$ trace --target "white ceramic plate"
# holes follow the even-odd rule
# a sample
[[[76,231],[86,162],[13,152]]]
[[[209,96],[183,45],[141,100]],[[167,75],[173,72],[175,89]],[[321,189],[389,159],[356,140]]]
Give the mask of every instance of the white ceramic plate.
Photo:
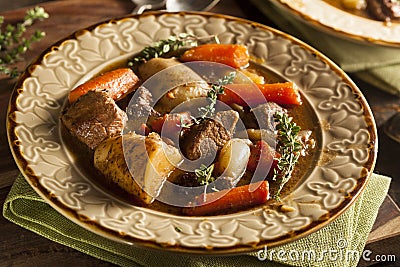
[[[379,45],[400,47],[400,23],[397,22],[387,23],[355,15],[335,7],[322,0],[274,0],[270,2],[276,6],[289,12],[293,15],[318,29],[339,37],[365,44]],[[255,0],[258,4],[262,4],[262,0]]]
[[[57,43],[44,52],[27,70],[17,84],[10,102],[7,125],[10,145],[18,166],[32,187],[57,210],[72,221],[100,235],[123,242],[174,251],[194,253],[236,253],[255,250],[265,245],[272,246],[289,242],[313,232],[331,221],[346,209],[363,189],[373,169],[376,156],[376,130],[370,110],[362,95],[347,75],[325,57],[305,44],[291,37],[268,27],[237,18],[207,13],[149,13],[139,16],[134,16],[103,22],[78,32]],[[182,32],[189,32],[199,36],[217,35],[222,43],[241,43],[246,45],[252,55],[261,59],[264,66],[284,79],[297,83],[306,101],[310,103],[315,114],[319,150],[312,166],[298,166],[308,170],[302,182],[286,197],[282,199],[284,205],[293,208],[292,212],[283,212],[263,207],[223,216],[197,217],[176,216],[134,206],[115,198],[108,192],[97,186],[76,167],[61,139],[59,116],[67,95],[71,89],[112,63],[125,59],[156,41]]]

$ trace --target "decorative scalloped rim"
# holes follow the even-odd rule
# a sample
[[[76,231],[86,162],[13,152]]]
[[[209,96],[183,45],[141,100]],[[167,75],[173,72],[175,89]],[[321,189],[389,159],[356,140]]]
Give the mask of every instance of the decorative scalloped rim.
[[[339,9],[322,0],[275,0],[270,2],[282,9],[289,11],[297,17],[302,19],[313,26],[330,34],[350,40],[360,42],[364,44],[400,47],[400,23],[396,22],[387,23],[354,15],[348,12]]]
[[[333,220],[349,206],[363,189],[374,167],[376,156],[377,133],[372,114],[362,94],[346,74],[328,59],[299,40],[263,25],[229,16],[200,12],[170,13],[149,12],[144,15],[127,17],[103,22],[78,32],[55,44],[47,50],[30,66],[17,83],[10,101],[7,124],[9,143],[17,164],[31,186],[58,211],[72,221],[98,234],[120,242],[142,246],[179,252],[207,254],[231,254],[252,251],[265,245],[272,246],[287,243],[315,231]],[[130,205],[113,197],[96,186],[75,167],[62,142],[59,132],[59,115],[67,94],[72,88],[112,62],[129,56],[155,41],[185,31],[201,36],[217,33],[222,43],[245,43],[253,55],[264,60],[270,70],[298,84],[306,100],[310,102],[319,121],[321,130],[320,151],[318,161],[303,182],[282,200],[284,205],[292,207],[295,211],[285,213],[263,207],[248,211],[223,216],[197,217],[176,216]]]

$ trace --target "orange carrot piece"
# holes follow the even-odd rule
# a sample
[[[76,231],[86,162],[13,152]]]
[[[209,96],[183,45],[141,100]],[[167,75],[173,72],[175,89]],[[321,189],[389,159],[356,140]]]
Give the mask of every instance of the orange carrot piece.
[[[274,102],[280,105],[287,106],[294,106],[302,104],[301,98],[298,87],[295,83],[291,82],[283,82],[285,83],[258,84],[255,86],[252,84],[231,84],[225,85],[225,89],[223,94],[218,94],[218,100],[219,100],[229,105],[234,103],[243,106],[251,106],[253,107],[257,105],[262,104],[268,101]],[[264,98],[259,96],[262,94]],[[254,91],[258,90],[259,92]]]
[[[90,80],[80,85],[71,91],[69,95],[69,102],[70,104],[74,102],[81,96],[92,90],[107,90],[110,97],[117,101],[121,99],[135,89],[135,85],[138,83],[139,79],[135,73],[131,69],[127,68],[120,68],[105,73]]]
[[[208,61],[215,62],[223,64],[230,66],[234,68],[239,68],[247,66],[249,62],[250,57],[247,49],[244,45],[234,44],[206,44],[191,48],[182,55],[180,59],[185,62],[190,61]]]
[[[160,117],[151,122],[150,126],[152,130],[166,137],[172,137],[177,133],[179,133],[182,129],[184,127],[180,124],[185,123],[183,124],[188,123],[191,121],[190,113],[188,112],[183,112],[179,113],[172,113],[166,114],[162,117]]]
[[[262,84],[257,85],[260,90],[267,100],[274,102],[281,105],[301,105],[302,103],[300,94],[297,85],[293,82],[286,82],[282,83]]]
[[[269,183],[265,181],[255,183],[241,186],[216,192],[208,193],[206,195],[202,194],[194,199],[197,206],[190,206],[183,209],[184,214],[194,216],[201,216],[227,212],[253,207],[265,203],[269,198]]]
[[[264,100],[257,91],[254,91],[258,89],[251,85],[247,84],[229,84],[224,86],[224,91],[222,94],[218,94],[217,99],[223,102],[228,105],[237,104],[244,107],[256,105],[267,102],[265,98]]]

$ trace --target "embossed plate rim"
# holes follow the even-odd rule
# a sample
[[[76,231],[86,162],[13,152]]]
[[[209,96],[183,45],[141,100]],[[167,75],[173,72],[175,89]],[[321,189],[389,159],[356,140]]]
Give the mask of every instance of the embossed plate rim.
[[[150,12],[140,16],[131,16],[105,21],[81,30],[49,47],[38,59],[29,66],[17,83],[8,107],[7,130],[11,150],[19,168],[32,187],[53,207],[70,220],[98,234],[117,241],[150,248],[200,254],[232,254],[253,251],[265,245],[269,247],[293,241],[315,231],[330,222],[350,206],[364,188],[375,164],[377,139],[376,129],[370,108],[356,85],[330,60],[306,44],[288,35],[263,25],[239,18],[224,15],[201,12],[188,12],[174,13]],[[270,69],[301,85],[302,93],[308,101],[318,106],[317,117],[322,120],[321,125],[322,132],[321,157],[305,182],[297,187],[289,196],[283,199],[284,204],[296,208],[292,213],[286,213],[258,208],[254,210],[221,216],[197,217],[176,216],[130,205],[113,197],[100,189],[84,177],[73,167],[62,145],[62,141],[57,130],[59,113],[69,90],[91,72],[121,56],[136,52],[151,42],[183,31],[183,28],[198,35],[218,34],[222,42],[233,42],[245,43],[256,57],[266,60]],[[279,232],[270,227],[266,223],[286,221],[278,224]],[[353,125],[343,124],[343,114]],[[328,193],[321,186],[326,184],[332,187]],[[356,133],[352,130],[357,122],[359,126]],[[329,198],[323,197],[319,193],[322,189],[322,195],[328,194]],[[152,31],[142,29],[147,25]],[[303,193],[313,191],[317,195],[309,194]],[[205,239],[197,244],[199,237]],[[348,174],[348,167],[353,173]],[[332,214],[328,219],[325,214]],[[133,37],[141,35],[137,40]],[[331,131],[335,127],[340,130]]]

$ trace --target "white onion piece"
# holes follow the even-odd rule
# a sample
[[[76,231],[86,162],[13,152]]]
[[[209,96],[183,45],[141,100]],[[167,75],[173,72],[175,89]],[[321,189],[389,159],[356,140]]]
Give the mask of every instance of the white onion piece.
[[[228,141],[223,147],[218,157],[218,163],[216,166],[216,170],[222,176],[231,178],[233,181],[237,182],[243,175],[246,169],[247,165],[250,155],[250,148],[251,140],[235,138]]]

